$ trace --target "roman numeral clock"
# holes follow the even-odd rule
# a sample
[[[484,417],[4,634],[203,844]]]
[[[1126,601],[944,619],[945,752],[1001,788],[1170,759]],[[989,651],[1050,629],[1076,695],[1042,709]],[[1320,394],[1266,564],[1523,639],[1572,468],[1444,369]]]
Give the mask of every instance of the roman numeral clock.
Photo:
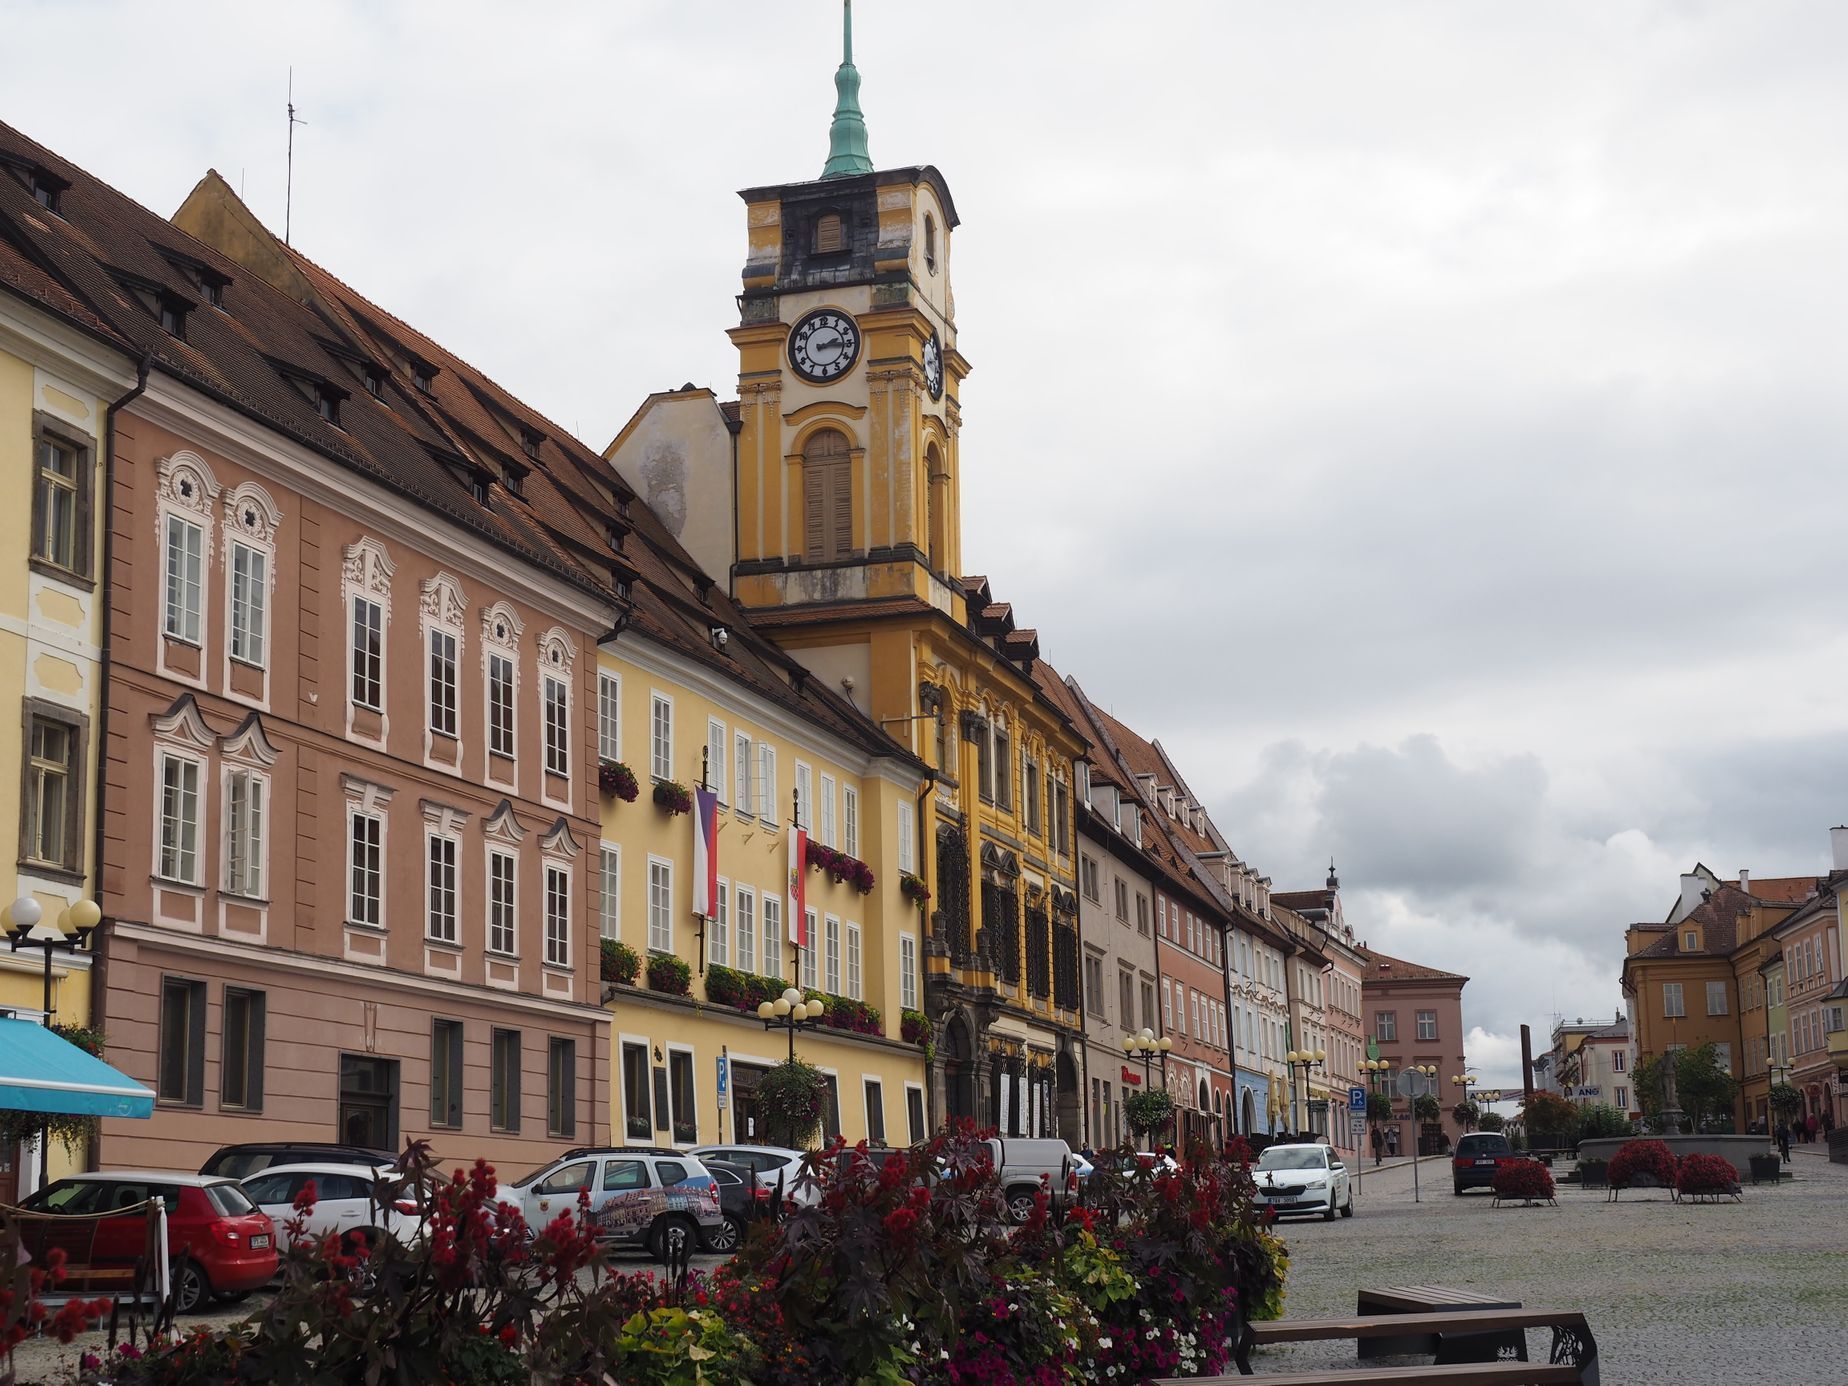
[[[799,320],[790,334],[788,352],[791,366],[802,379],[819,384],[837,379],[853,367],[859,353],[861,341],[859,329],[850,315],[839,310],[823,308],[813,311]]]

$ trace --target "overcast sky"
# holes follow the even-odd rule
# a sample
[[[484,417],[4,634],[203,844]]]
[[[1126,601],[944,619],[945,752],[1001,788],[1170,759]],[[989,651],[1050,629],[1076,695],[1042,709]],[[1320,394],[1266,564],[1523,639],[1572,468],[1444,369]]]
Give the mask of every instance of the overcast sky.
[[[855,44],[875,163],[938,165],[963,216],[954,258],[960,346],[976,367],[964,390],[965,555],[1092,696],[1175,752],[1238,850],[1289,889],[1316,884],[1336,857],[1350,921],[1380,949],[1465,973],[1471,1061],[1491,1082],[1514,1083],[1516,1026],[1616,1011],[1623,923],[1662,916],[1692,862],[1764,876],[1824,870],[1829,826],[1848,817],[1848,625],[1844,625],[1848,327],[1848,5],[1761,0],[1507,4],[861,0]],[[6,3],[8,48],[64,57],[8,67],[0,116],[164,214],[213,166],[281,228],[288,67],[298,109],[292,234],[303,251],[601,448],[649,391],[691,380],[729,393],[746,186],[816,176],[825,155],[840,13],[833,0],[327,5]]]

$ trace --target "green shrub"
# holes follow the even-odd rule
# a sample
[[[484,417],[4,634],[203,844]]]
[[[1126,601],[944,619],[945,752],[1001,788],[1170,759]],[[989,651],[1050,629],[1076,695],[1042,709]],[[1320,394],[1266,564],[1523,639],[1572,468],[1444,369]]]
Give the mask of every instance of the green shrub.
[[[1593,1104],[1582,1109],[1579,1139],[1616,1138],[1630,1136],[1634,1130],[1628,1114],[1609,1104]]]
[[[618,940],[604,939],[600,943],[600,975],[602,980],[629,985],[634,984],[640,972],[641,960],[636,951]]]
[[[647,984],[649,989],[666,994],[684,996],[689,994],[691,982],[691,969],[688,963],[675,955],[655,954],[648,958],[646,969]]]

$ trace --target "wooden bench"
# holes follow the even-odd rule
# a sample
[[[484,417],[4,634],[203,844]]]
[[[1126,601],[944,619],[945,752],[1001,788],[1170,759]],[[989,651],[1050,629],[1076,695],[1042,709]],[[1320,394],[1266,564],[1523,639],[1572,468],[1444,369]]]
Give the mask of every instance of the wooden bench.
[[[1375,1313],[1345,1318],[1281,1320],[1241,1324],[1234,1355],[1240,1375],[1205,1379],[1225,1383],[1249,1380],[1278,1384],[1337,1383],[1341,1386],[1360,1386],[1372,1382],[1438,1380],[1463,1383],[1503,1383],[1507,1386],[1577,1383],[1598,1386],[1596,1343],[1583,1314],[1577,1311],[1515,1308],[1408,1314]],[[1435,1342],[1434,1364],[1254,1375],[1249,1358],[1254,1348],[1285,1343],[1344,1339]],[[1553,1340],[1547,1363],[1526,1361],[1525,1329],[1551,1328]],[[1512,1360],[1501,1355],[1509,1350],[1519,1354]]]
[[[45,1265],[52,1250],[61,1251],[65,1258],[62,1275],[55,1287],[47,1286],[38,1298],[51,1304],[86,1295],[106,1294],[117,1299],[147,1298],[148,1270],[157,1256],[158,1203],[150,1202],[100,1215],[46,1215],[10,1209],[5,1230],[23,1255],[22,1268]],[[95,1235],[102,1221],[135,1217],[145,1221],[142,1255],[134,1266],[94,1266]]]
[[[1508,1310],[1521,1308],[1520,1302],[1451,1287],[1432,1285],[1411,1285],[1380,1288],[1364,1288],[1358,1291],[1356,1313],[1363,1316],[1388,1314],[1395,1315],[1486,1309]],[[1434,1335],[1424,1334],[1395,1337],[1371,1337],[1360,1340],[1359,1355],[1362,1359],[1419,1353],[1434,1354],[1438,1346]],[[1493,1345],[1524,1349],[1524,1338],[1517,1332],[1510,1341],[1505,1334]]]

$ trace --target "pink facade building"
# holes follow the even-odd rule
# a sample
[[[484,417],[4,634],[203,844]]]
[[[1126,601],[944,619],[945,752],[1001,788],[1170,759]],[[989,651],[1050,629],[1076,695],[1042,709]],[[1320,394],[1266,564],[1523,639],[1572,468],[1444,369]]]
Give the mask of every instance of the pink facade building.
[[[1396,1095],[1397,1076],[1409,1066],[1430,1065],[1436,1069],[1435,1094],[1440,1107],[1442,1129],[1453,1145],[1463,1130],[1450,1111],[1461,1099],[1461,1091],[1451,1083],[1452,1076],[1467,1073],[1461,995],[1469,978],[1390,956],[1363,946],[1357,949],[1365,965],[1362,1002],[1369,1039],[1389,1066],[1385,1074],[1388,1091],[1394,1095],[1395,1119],[1400,1127],[1400,1149],[1409,1154],[1416,1132],[1409,1101]]]

